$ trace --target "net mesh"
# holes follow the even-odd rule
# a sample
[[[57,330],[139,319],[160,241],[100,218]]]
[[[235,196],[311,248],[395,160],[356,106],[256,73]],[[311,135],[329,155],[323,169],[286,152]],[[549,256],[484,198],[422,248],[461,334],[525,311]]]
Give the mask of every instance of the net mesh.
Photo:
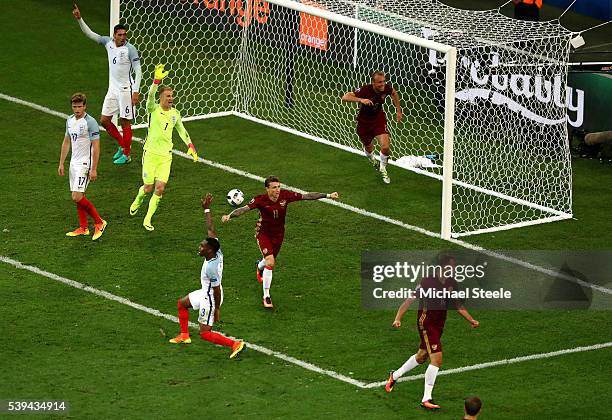
[[[156,63],[168,63],[172,71],[169,82],[175,88],[184,117],[205,117],[228,112],[276,125],[347,150],[360,151],[362,147],[355,131],[356,105],[339,101],[342,95],[370,82],[373,70],[382,70],[400,95],[404,117],[398,124],[391,100],[385,105],[392,144],[391,161],[396,165],[441,179],[444,150],[446,63],[444,54],[373,32],[363,30],[264,1],[240,0],[169,1],[121,0],[121,21],[128,24],[130,40],[140,51],[144,74],[151,74]],[[573,98],[565,92],[570,33],[555,22],[538,23],[512,20],[495,10],[475,12],[452,8],[436,1],[379,1],[301,0],[303,4],[403,33],[457,47],[453,182],[452,233],[458,235],[571,215],[571,170],[566,128],[567,105]]]

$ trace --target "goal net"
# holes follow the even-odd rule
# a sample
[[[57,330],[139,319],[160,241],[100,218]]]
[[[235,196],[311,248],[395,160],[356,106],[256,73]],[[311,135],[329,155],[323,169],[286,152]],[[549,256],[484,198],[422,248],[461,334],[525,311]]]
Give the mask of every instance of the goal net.
[[[370,82],[372,72],[381,69],[400,96],[404,118],[398,123],[390,99],[385,106],[391,138],[390,164],[443,181],[441,236],[448,238],[572,218],[570,153],[567,138],[567,109],[577,109],[575,99],[566,92],[567,65],[571,33],[555,22],[524,22],[504,17],[498,10],[470,11],[451,8],[437,1],[251,0],[113,0],[111,15],[128,25],[130,41],[140,50],[144,73],[150,74],[157,63],[168,63],[172,71],[169,80],[181,98],[181,111],[187,120],[229,115],[242,117],[355,153],[364,153],[355,131],[356,104],[340,103],[340,96]]]

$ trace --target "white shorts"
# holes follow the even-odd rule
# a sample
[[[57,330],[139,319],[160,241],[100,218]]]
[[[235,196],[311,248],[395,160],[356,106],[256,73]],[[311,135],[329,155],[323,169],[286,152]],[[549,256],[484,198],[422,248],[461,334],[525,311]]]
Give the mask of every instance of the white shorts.
[[[214,320],[215,299],[211,288],[210,292],[206,293],[205,289],[199,289],[188,294],[192,308],[198,311],[198,323],[206,325],[213,326]],[[219,306],[221,306],[223,302],[223,291],[221,287],[221,301]]]
[[[112,116],[119,113],[120,118],[131,120],[134,118],[134,107],[132,104],[132,91],[128,88],[119,90],[115,89],[109,89],[104,99],[102,110],[102,115],[107,116]]]
[[[69,169],[69,174],[70,192],[79,192],[84,193],[86,190],[89,183],[89,167],[88,163],[72,163],[71,161]]]

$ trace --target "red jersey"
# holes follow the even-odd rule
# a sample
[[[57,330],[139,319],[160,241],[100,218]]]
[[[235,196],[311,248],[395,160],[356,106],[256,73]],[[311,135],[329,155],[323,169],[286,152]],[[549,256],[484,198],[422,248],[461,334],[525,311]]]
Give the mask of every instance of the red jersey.
[[[391,84],[387,83],[384,88],[383,92],[376,92],[374,89],[372,84],[365,85],[357,89],[353,92],[357,98],[369,99],[374,105],[366,105],[360,104],[359,111],[357,117],[357,121],[372,121],[380,119],[386,119],[383,108],[382,106],[387,96],[391,95],[393,91]]]
[[[421,297],[417,317],[417,322],[428,324],[441,330],[444,326],[447,316],[448,307],[455,308],[460,304],[455,299],[449,298],[431,298]],[[446,279],[444,284],[440,283],[437,278],[429,277],[423,279],[416,289],[418,298],[422,292],[429,290],[434,290],[440,292],[444,290],[449,291],[459,291],[459,284],[452,278]]]
[[[264,234],[272,237],[284,235],[285,223],[285,218],[287,209],[287,205],[291,202],[298,201],[303,199],[302,194],[281,189],[277,202],[271,201],[267,194],[258,195],[251,200],[248,204],[249,209],[259,209],[260,213],[260,218],[258,222],[259,231]]]

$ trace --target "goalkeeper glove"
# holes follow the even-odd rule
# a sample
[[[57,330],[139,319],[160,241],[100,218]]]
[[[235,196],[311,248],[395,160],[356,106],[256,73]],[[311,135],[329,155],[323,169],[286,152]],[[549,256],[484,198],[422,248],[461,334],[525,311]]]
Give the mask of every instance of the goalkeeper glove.
[[[165,64],[159,64],[155,66],[154,79],[154,84],[160,84],[163,79],[169,74],[169,71],[164,71]]]
[[[188,149],[187,154],[193,157],[194,162],[197,162],[198,158],[198,155],[194,146],[192,142],[188,145]]]

